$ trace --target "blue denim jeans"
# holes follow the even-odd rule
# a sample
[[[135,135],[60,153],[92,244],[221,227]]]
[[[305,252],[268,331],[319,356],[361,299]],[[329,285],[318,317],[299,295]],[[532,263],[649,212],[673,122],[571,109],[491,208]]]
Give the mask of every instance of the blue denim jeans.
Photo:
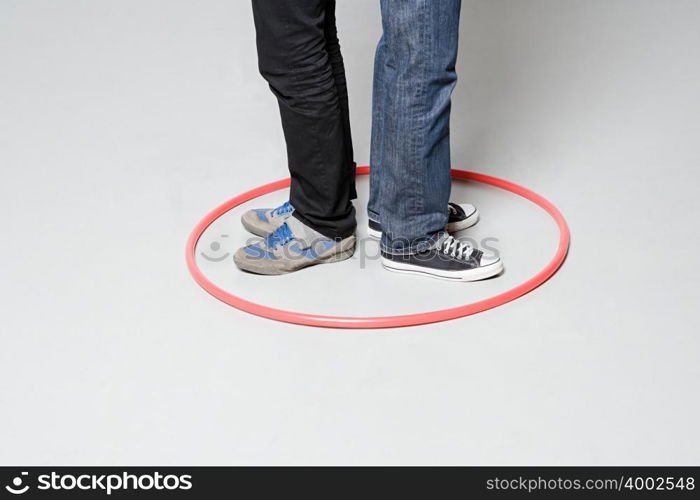
[[[381,0],[383,34],[376,52],[374,81],[369,216],[381,223],[383,234],[381,245],[384,251],[397,254],[416,253],[432,246],[439,232],[444,230],[448,217],[447,207],[451,190],[450,127],[451,96],[457,80],[456,70],[461,0]]]

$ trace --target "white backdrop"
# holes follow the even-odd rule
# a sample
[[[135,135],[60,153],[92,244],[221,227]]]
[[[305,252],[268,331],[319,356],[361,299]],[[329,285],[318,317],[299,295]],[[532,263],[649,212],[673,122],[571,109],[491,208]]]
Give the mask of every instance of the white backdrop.
[[[244,1],[124,0],[0,0],[0,206],[4,235],[0,253],[0,464],[331,464],[697,464],[700,459],[698,384],[698,213],[700,85],[700,3],[696,0],[473,0],[464,1],[458,87],[453,118],[454,165],[518,181],[552,199],[568,218],[574,238],[567,264],[553,281],[526,298],[482,315],[444,324],[398,331],[340,333],[279,324],[234,311],[207,296],[192,282],[184,266],[184,242],[189,231],[207,210],[241,191],[287,175],[276,103],[257,72],[250,4]],[[367,163],[372,55],[380,30],[376,0],[339,0],[338,16],[348,72],[358,162]],[[270,290],[270,302],[288,290]]]

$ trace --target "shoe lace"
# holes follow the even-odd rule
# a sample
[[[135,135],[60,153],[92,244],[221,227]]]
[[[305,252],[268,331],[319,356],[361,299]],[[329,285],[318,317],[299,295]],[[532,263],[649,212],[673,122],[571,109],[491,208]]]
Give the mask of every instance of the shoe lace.
[[[273,217],[286,215],[292,212],[293,212],[294,209],[289,201],[287,201],[272,211],[272,215]]]
[[[448,211],[450,215],[455,215],[457,214],[457,210],[456,209],[452,204],[448,204]]]
[[[475,249],[470,245],[459,241],[452,236],[448,236],[443,242],[441,246],[441,251],[446,255],[448,255],[453,258],[467,260],[471,256]]]
[[[278,246],[283,246],[295,239],[295,237],[292,232],[288,225],[284,223],[275,231],[265,238],[265,245],[273,250],[278,248]]]

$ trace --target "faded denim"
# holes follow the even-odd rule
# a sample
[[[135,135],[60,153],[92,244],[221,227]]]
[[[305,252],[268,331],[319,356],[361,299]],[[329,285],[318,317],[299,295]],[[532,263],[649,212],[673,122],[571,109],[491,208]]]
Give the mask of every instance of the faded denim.
[[[373,112],[369,214],[371,218],[381,223],[383,234],[381,244],[384,251],[397,254],[419,252],[433,245],[439,232],[444,229],[448,218],[447,207],[451,189],[450,126],[451,96],[457,81],[456,67],[461,0],[381,0],[383,34],[376,51],[373,97]]]

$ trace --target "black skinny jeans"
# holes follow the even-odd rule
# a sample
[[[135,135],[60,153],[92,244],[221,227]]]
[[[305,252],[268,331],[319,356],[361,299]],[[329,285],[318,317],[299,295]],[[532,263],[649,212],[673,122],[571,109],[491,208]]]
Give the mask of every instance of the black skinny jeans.
[[[355,198],[355,168],[349,118],[348,96],[344,65],[337,34],[335,15],[335,0],[252,0],[257,39],[257,46],[260,72],[278,99],[287,149],[289,169],[292,178],[290,200],[295,210],[294,216],[323,235],[333,238],[344,238],[353,234],[356,226],[355,213],[351,200]]]

